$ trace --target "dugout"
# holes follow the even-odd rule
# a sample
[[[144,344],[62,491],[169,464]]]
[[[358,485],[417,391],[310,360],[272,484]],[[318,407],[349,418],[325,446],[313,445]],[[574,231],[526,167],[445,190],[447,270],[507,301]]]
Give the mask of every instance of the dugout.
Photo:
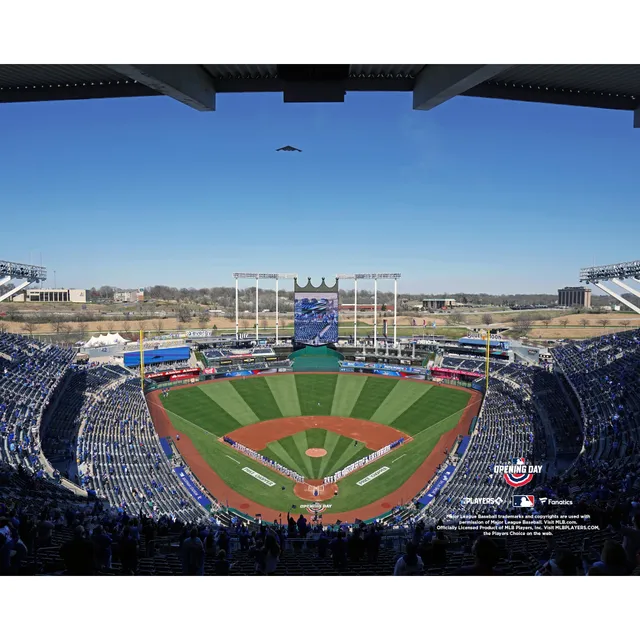
[[[343,358],[342,354],[331,348],[324,346],[315,347],[307,346],[290,354],[289,357],[293,365],[293,372],[340,372],[340,362]]]

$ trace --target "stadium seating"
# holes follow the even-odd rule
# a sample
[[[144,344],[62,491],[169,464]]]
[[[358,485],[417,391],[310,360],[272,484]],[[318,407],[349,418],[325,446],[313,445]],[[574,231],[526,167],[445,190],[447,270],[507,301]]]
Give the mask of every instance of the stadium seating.
[[[259,547],[253,545],[267,534],[254,524],[248,530],[222,511],[206,513],[189,497],[161,448],[137,380],[122,366],[77,367],[71,364],[74,352],[11,334],[0,335],[0,526],[10,537],[0,534],[0,547],[10,544],[10,566],[2,565],[0,573],[47,574],[78,571],[71,553],[82,536],[97,549],[105,529],[110,562],[94,560],[86,573],[134,573],[144,575],[172,575],[188,573],[181,547],[194,525],[206,551],[200,573],[254,574]],[[551,455],[550,439],[557,449],[573,457],[584,443],[584,450],[566,472],[553,473],[552,460],[530,486],[537,496],[572,497],[575,513],[587,513],[600,531],[570,531],[554,536],[555,547],[583,548],[589,564],[596,561],[605,541],[622,541],[620,526],[634,513],[640,494],[639,454],[640,422],[640,330],[575,343],[566,343],[553,350],[554,371],[511,363],[496,369],[470,442],[452,477],[425,511],[404,510],[376,533],[369,527],[364,537],[380,550],[375,553],[355,535],[342,524],[349,556],[346,564],[333,561],[331,549],[337,532],[313,530],[303,539],[288,527],[273,526],[282,550],[274,575],[390,575],[406,541],[414,540],[424,561],[426,575],[454,574],[473,562],[472,544],[475,534],[451,533],[439,536],[428,530],[441,520],[477,512],[510,513],[513,490],[493,474],[493,466],[521,457],[540,465]],[[550,558],[548,541],[514,538],[497,540],[500,558],[494,569],[506,575],[532,575]],[[44,471],[39,440],[43,452],[63,473],[73,471],[84,488],[95,491],[98,499],[77,497]],[[446,358],[442,366],[482,371],[483,363],[471,358]],[[459,498],[501,498],[501,505],[462,504]],[[217,561],[218,549],[224,549],[232,567]]]
[[[23,465],[28,469],[35,472],[41,471],[39,429],[42,413],[49,403],[71,362],[74,354],[72,350],[45,344],[16,335],[7,333],[0,333],[0,447],[0,460],[4,460],[14,467]]]
[[[133,513],[140,512],[192,519],[205,515],[186,492],[162,451],[137,379],[130,376],[122,376],[101,366],[73,374],[67,389],[53,413],[46,429],[43,444],[44,450],[57,462],[67,453],[66,460],[71,462],[82,488],[93,490],[111,504]]]

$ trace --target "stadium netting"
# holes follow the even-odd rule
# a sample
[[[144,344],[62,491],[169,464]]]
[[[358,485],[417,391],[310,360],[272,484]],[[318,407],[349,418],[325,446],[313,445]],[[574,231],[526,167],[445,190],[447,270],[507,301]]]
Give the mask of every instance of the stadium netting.
[[[308,372],[317,371],[330,372],[338,372],[340,369],[339,362],[343,359],[343,355],[336,351],[325,346],[314,347],[309,346],[291,353],[289,357],[293,364],[293,372]]]

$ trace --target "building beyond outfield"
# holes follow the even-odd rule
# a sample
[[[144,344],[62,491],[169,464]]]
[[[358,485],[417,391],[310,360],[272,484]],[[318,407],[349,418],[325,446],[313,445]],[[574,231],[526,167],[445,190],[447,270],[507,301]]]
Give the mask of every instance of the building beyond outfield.
[[[12,299],[17,302],[62,302],[83,303],[87,302],[87,289],[27,289],[19,293]]]
[[[591,308],[592,305],[591,300],[592,293],[590,288],[584,287],[567,287],[558,290],[558,305],[562,307],[578,307]]]

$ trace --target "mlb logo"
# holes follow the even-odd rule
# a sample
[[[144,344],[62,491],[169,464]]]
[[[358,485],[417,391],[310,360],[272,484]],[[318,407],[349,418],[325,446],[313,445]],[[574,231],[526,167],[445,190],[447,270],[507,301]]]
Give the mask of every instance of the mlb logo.
[[[532,495],[513,495],[513,506],[519,508],[533,508],[535,501],[535,497]]]

